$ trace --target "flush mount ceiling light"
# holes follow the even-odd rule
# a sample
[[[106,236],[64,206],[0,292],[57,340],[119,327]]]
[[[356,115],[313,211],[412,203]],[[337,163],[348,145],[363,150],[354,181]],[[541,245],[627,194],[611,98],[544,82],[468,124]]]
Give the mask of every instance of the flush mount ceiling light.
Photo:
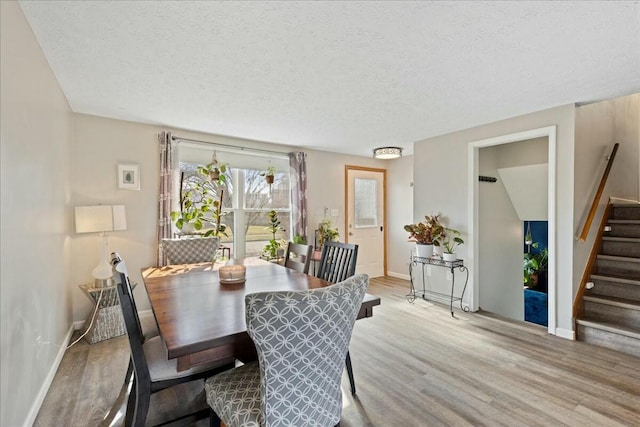
[[[381,147],[373,150],[373,157],[377,159],[391,159],[398,158],[402,156],[402,148],[398,147]]]

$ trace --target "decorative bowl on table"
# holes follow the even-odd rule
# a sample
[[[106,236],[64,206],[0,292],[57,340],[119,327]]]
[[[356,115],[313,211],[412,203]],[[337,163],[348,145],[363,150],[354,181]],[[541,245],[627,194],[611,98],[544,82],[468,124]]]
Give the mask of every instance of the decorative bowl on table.
[[[220,284],[240,284],[245,282],[246,278],[246,267],[243,265],[238,265],[235,264],[231,265],[227,265],[220,267],[219,272],[219,278]]]

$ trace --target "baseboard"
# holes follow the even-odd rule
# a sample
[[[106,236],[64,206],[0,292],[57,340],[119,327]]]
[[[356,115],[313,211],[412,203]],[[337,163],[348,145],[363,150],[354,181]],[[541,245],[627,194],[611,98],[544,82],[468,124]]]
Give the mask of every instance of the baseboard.
[[[86,320],[80,320],[82,321],[77,321],[72,324],[72,326],[74,330],[78,330],[82,329],[84,325],[86,322]]]
[[[410,276],[406,274],[397,273],[388,271],[387,274],[387,276],[407,280],[409,281],[410,280]]]
[[[67,348],[69,342],[75,329],[75,322],[70,327],[65,337],[52,366],[40,389],[23,425],[25,427],[32,427],[47,394],[59,367]]]
[[[566,339],[573,340],[575,341],[576,337],[575,335],[575,331],[567,330],[560,328],[556,328],[556,336]]]
[[[150,310],[146,310],[140,311],[138,313],[139,317],[153,317],[153,311],[149,309]]]

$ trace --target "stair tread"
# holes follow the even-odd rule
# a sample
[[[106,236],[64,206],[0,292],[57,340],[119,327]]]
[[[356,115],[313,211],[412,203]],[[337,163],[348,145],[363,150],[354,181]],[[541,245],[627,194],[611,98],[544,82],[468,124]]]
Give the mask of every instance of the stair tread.
[[[598,254],[596,258],[604,260],[621,261],[628,262],[640,263],[640,258],[632,257],[627,257],[610,255]]]
[[[610,224],[618,224],[622,225],[627,224],[635,225],[636,224],[640,225],[640,219],[634,220],[628,220],[630,219],[622,220],[617,220],[612,219],[608,220],[609,225]]]
[[[611,282],[615,282],[627,284],[640,286],[640,279],[633,279],[628,276],[604,275],[606,274],[591,274],[590,278],[593,280],[603,280]]]
[[[640,243],[640,238],[635,237],[609,236],[603,236],[602,239],[604,241],[618,242],[635,243]]]
[[[581,319],[576,319],[576,322],[581,325],[603,330],[638,339],[640,340],[640,331],[636,328],[631,327],[627,325],[621,325],[616,323],[608,322],[597,320],[590,319],[589,316]]]
[[[603,304],[615,306],[640,311],[640,301],[632,300],[623,298],[606,296],[600,295],[586,295],[582,298],[586,301]]]

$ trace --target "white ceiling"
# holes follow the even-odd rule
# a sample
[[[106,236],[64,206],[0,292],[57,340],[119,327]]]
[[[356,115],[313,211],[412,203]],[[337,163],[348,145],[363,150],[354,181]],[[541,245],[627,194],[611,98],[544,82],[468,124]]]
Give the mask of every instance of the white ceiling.
[[[572,102],[583,103],[640,92],[640,2],[245,2],[23,1],[19,2],[73,110],[77,112],[231,136],[367,156],[374,147],[391,145],[403,147],[410,154],[414,141]]]

